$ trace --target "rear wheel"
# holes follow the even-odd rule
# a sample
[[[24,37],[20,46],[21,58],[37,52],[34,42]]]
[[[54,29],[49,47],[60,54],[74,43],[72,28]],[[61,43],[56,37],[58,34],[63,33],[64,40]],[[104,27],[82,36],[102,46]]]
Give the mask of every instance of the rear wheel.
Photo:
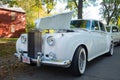
[[[110,47],[108,54],[110,56],[112,56],[114,51],[114,43],[112,41]]]
[[[76,51],[73,57],[73,60],[71,66],[73,73],[74,74],[78,76],[82,74],[84,74],[86,67],[86,52],[84,47],[80,46]]]

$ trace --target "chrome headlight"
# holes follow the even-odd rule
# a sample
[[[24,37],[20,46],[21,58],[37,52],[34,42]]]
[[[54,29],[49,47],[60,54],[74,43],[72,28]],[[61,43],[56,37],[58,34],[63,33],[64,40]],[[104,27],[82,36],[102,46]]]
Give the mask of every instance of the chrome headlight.
[[[26,36],[21,36],[21,43],[25,44],[26,42]]]
[[[55,44],[55,39],[52,37],[54,36],[50,36],[47,38],[47,42],[50,46],[54,46]]]

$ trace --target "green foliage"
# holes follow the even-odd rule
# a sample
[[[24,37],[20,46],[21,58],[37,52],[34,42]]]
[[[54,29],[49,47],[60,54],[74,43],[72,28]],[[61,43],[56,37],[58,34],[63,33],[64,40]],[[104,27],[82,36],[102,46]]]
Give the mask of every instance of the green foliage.
[[[3,56],[10,55],[14,53],[15,53],[16,49],[15,51],[15,45],[17,38],[0,38],[0,57]]]
[[[120,17],[119,15],[118,22],[118,26],[120,30]]]
[[[56,4],[57,3],[53,1],[55,0],[42,0],[43,5],[46,5],[46,11],[48,15],[54,8]]]
[[[77,7],[74,2],[70,0],[71,1],[68,0],[67,8],[69,8],[71,10],[76,10]]]
[[[36,8],[34,11],[33,8],[34,3],[35,5],[35,0],[30,1],[32,0],[19,0],[17,1],[18,5],[18,6],[22,7],[26,12],[26,20],[27,22],[26,31],[32,30],[30,29],[35,27],[34,26],[33,23],[34,25],[34,20],[36,17],[35,18],[36,15],[34,15],[34,12],[36,12]],[[37,15],[37,16],[38,16],[39,15]]]
[[[21,2],[19,1],[20,6],[19,4],[19,6],[23,8],[26,12],[27,20],[27,29],[26,30],[28,31],[35,27],[34,20],[35,22],[35,19],[46,16],[50,15],[50,13],[54,7],[55,5],[55,4],[54,0],[21,0]],[[48,10],[46,10],[41,6],[46,5],[46,9]],[[24,6],[23,4],[24,2]]]
[[[15,41],[19,38],[0,38],[0,42],[4,42],[2,43],[7,42],[17,42]]]
[[[104,8],[103,9],[103,13],[105,20],[106,18],[107,24],[108,25],[109,25],[111,21],[112,24],[118,24],[116,23],[118,20],[118,18],[120,14],[120,6],[119,8],[120,4],[120,0],[103,0],[103,3],[102,4]]]
[[[68,3],[67,8],[68,8],[75,11],[75,15],[74,13],[75,16],[77,13],[78,19],[82,18],[82,14],[83,2],[87,0],[68,0]]]
[[[0,0],[1,1],[4,3],[2,4],[7,4],[8,3],[10,7],[13,7],[14,5],[18,5],[17,4],[16,0],[4,0]]]
[[[74,0],[68,0],[68,3],[66,7],[68,9],[75,11],[73,15],[74,18],[78,13],[77,10],[78,12],[77,8],[78,9],[76,5],[75,6],[75,2],[72,1]]]

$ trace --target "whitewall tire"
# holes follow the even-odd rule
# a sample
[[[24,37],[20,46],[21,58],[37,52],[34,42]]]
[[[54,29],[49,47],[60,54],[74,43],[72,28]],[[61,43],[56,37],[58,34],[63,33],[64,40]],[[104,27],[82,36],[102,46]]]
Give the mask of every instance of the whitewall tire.
[[[111,43],[110,48],[108,54],[110,56],[112,56],[114,51],[114,43]]]
[[[73,57],[73,58],[71,66],[73,73],[74,74],[78,76],[84,74],[86,67],[86,52],[84,47],[80,46],[76,51]]]

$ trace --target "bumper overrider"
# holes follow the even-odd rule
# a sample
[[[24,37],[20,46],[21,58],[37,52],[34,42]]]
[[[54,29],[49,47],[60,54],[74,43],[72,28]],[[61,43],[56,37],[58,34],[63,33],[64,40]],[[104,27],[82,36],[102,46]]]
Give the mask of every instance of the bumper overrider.
[[[44,59],[44,55],[43,57],[42,53],[38,53],[40,54],[36,57],[38,58],[30,58],[27,53],[16,53],[14,54],[18,59],[18,61],[20,61],[24,63],[31,64],[32,63],[36,63],[38,67],[42,65],[40,64],[50,65],[62,67],[69,67],[71,63],[71,61],[69,60],[62,61],[50,60]]]

